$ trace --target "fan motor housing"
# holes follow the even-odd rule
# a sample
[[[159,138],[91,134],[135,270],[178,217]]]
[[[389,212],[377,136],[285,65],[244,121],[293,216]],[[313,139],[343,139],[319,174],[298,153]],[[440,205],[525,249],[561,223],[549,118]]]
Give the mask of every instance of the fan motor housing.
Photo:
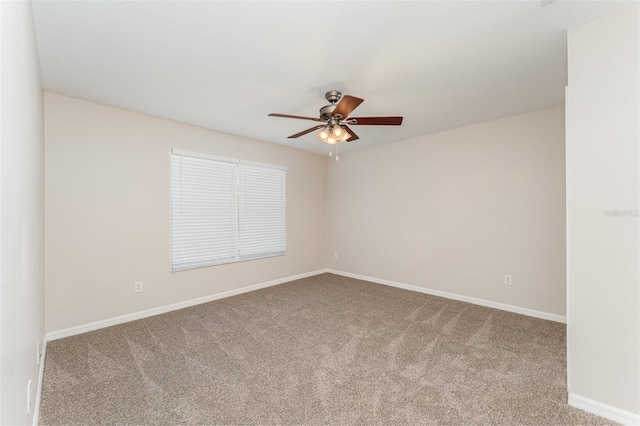
[[[329,120],[332,116],[333,111],[335,110],[336,106],[335,104],[331,104],[333,105],[328,105],[323,107],[319,110],[320,112],[320,117],[325,120]]]

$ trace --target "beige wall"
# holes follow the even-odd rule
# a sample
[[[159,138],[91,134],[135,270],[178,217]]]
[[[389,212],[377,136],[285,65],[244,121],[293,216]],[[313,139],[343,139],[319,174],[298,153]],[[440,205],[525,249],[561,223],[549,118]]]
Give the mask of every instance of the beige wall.
[[[565,214],[564,117],[563,106],[552,108],[340,155],[340,161],[329,160],[326,262],[328,267],[343,271],[512,305],[559,315],[565,314]],[[503,284],[504,273],[513,275],[513,286]],[[333,251],[338,251],[338,260],[333,258]]]
[[[564,120],[562,106],[341,155],[339,162],[300,151],[47,93],[45,98],[46,126],[46,331],[54,331],[326,267],[551,313],[564,316],[565,296],[564,273]],[[169,272],[169,151],[172,147],[224,156],[281,164],[288,166],[288,256],[173,273]],[[133,282],[143,280],[145,292],[133,294]],[[514,276],[514,286],[503,285],[503,274]],[[333,259],[333,251],[338,251],[340,259]]]
[[[44,145],[43,124],[43,98],[33,21],[30,2],[0,2],[1,26],[0,107],[0,206],[0,267],[1,275],[0,298],[1,349],[0,358],[0,425],[32,424],[38,378],[36,344],[43,341],[44,333],[44,275],[43,230],[44,210],[43,149]],[[27,415],[27,382],[32,380],[30,412]]]
[[[567,123],[568,129],[568,230],[569,342],[570,393],[640,415],[640,254],[638,217],[605,217],[605,210],[633,210],[639,208],[640,174],[640,19],[639,10],[637,6],[571,28],[568,35],[569,90]]]
[[[322,157],[294,149],[226,134],[53,94],[46,92],[45,97],[45,204],[46,330],[55,331],[88,323],[324,268],[324,197],[326,165]],[[170,273],[170,244],[169,153],[172,148],[287,166],[287,255],[283,256]],[[134,281],[144,281],[143,293],[134,293]]]

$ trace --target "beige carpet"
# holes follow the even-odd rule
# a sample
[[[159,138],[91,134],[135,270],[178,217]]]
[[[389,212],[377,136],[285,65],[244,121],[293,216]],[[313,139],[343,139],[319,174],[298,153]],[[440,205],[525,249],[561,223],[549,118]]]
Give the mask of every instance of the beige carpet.
[[[342,277],[326,274],[48,343],[40,419],[42,424],[379,424],[514,425],[607,424],[605,420],[566,405],[565,325]]]

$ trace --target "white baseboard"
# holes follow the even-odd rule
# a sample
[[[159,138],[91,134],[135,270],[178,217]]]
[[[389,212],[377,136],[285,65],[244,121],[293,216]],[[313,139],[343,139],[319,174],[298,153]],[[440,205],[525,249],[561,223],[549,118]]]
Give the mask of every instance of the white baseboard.
[[[640,415],[616,408],[582,396],[570,393],[568,399],[568,404],[574,407],[588,412],[625,425],[640,425]]]
[[[451,293],[392,281],[331,269],[327,269],[326,272],[338,275],[390,286],[431,295],[470,303],[483,306],[506,311],[566,324],[566,317],[554,314],[515,306]]]
[[[286,277],[237,289],[150,309],[60,330],[47,333],[44,341],[51,341],[132,321],[201,304],[284,283],[328,272],[334,274],[418,292],[507,311],[562,323],[566,323],[566,318],[558,315],[510,305],[421,287],[332,269],[321,269],[314,271]]]
[[[161,314],[205,303],[276,285],[316,275],[327,272],[326,268],[318,270],[265,282],[211,295],[150,309],[103,320],[52,332],[46,333],[46,339],[50,341],[104,328]]]
[[[47,339],[46,334],[43,338],[41,355],[38,382],[36,392],[35,404],[34,411],[33,422],[33,426],[38,426],[41,398],[42,386],[44,373],[44,369],[46,354],[47,343]]]

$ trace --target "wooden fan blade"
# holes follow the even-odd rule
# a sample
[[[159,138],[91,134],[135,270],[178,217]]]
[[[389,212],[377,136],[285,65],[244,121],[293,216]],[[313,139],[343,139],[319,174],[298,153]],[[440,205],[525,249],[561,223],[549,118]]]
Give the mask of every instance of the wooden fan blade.
[[[350,142],[359,139],[359,138],[349,127],[345,125],[341,125],[345,130],[347,133],[351,135],[346,141],[346,142]]]
[[[326,126],[324,125],[319,125],[314,127],[313,127],[298,133],[290,136],[287,138],[297,138],[304,135],[314,131],[322,128]]]
[[[355,122],[351,122],[348,124],[355,125],[402,125],[403,117],[400,116],[396,117],[353,117],[349,120],[355,120]]]
[[[319,118],[308,117],[292,115],[275,113],[270,113],[272,114],[268,114],[268,116],[278,117],[287,118],[302,119],[316,121],[321,122],[326,121]]]
[[[350,113],[361,104],[364,100],[359,98],[347,95],[344,95],[339,102],[332,114],[335,118],[336,116],[340,115],[342,119],[347,118]]]

